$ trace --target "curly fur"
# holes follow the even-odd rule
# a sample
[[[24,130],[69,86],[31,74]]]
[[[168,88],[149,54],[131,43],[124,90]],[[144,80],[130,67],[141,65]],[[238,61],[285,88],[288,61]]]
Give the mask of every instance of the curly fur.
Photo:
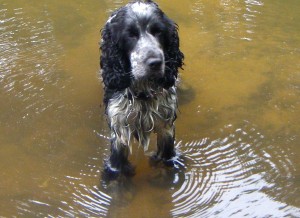
[[[117,174],[121,172],[125,174],[133,174],[128,159],[131,138],[132,134],[146,150],[149,144],[149,136],[152,131],[157,133],[158,145],[157,157],[163,160],[169,160],[175,156],[174,144],[175,132],[174,122],[176,118],[177,101],[176,88],[176,80],[178,76],[178,68],[182,68],[184,55],[179,48],[178,26],[164,14],[157,4],[150,0],[132,2],[114,12],[107,21],[101,33],[102,38],[100,48],[102,53],[100,59],[101,73],[104,85],[104,102],[106,106],[106,113],[108,117],[108,123],[111,130],[111,155],[105,166],[105,171],[112,174]]]

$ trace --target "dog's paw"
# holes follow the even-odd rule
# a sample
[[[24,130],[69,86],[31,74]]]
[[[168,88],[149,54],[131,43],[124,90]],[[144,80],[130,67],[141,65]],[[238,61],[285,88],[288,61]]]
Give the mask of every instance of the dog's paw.
[[[160,163],[162,159],[156,154],[152,154],[151,156],[150,154],[149,162],[151,166],[155,166],[159,164]]]
[[[165,166],[170,167],[177,169],[180,169],[185,168],[185,164],[184,163],[185,161],[183,155],[179,152],[177,151],[175,155],[171,158],[167,159],[163,158],[160,157],[156,154],[151,155],[149,161],[151,166],[157,166],[162,162]]]
[[[112,167],[110,163],[108,162],[106,162],[104,166],[104,168],[102,174],[102,178],[107,181],[116,180],[122,175],[123,175],[126,177],[131,177],[135,175],[135,167],[129,162],[125,164],[124,163],[120,169],[119,169]]]
[[[183,156],[180,154],[176,153],[176,156],[175,156],[171,158],[166,160],[167,159],[163,159],[163,161],[164,165],[178,169],[185,168],[185,166],[184,161],[185,163]]]
[[[106,162],[104,166],[104,168],[102,172],[102,178],[107,181],[116,180],[119,176],[121,172],[121,171],[115,168],[111,167],[110,163]]]
[[[131,177],[135,175],[135,167],[130,163],[125,164],[122,168],[121,173],[126,176],[129,177]]]

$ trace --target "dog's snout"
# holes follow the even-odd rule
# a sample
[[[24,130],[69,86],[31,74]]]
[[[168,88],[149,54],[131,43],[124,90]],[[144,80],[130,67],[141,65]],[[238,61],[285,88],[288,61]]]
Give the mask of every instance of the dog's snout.
[[[164,75],[165,65],[165,60],[164,53],[158,41],[152,36],[146,33],[141,36],[136,45],[133,51],[130,55],[130,60],[132,69],[132,73],[135,79],[140,79],[160,77]]]
[[[155,71],[156,70],[160,70],[162,66],[163,60],[162,62],[162,58],[158,57],[156,58],[150,58],[147,60],[147,64],[150,69]]]

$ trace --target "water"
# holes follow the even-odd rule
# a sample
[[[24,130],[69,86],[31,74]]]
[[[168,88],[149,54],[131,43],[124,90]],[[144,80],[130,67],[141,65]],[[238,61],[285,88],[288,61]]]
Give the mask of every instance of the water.
[[[183,171],[150,166],[146,155],[136,145],[130,160],[137,166],[135,177],[130,180],[123,179],[109,184],[100,179],[103,161],[109,153],[108,131],[102,104],[102,86],[98,77],[99,65],[99,31],[112,11],[125,4],[125,1],[70,1],[31,1],[30,5],[25,1],[0,1],[0,133],[0,165],[1,169],[0,194],[0,216],[7,217],[86,217],[90,216],[109,217],[300,217],[300,150],[299,146],[300,72],[300,3],[295,0],[280,1],[260,0],[229,1],[225,0],[213,1],[202,0],[180,1],[157,1],[162,9],[180,25],[181,48],[186,56],[180,93],[180,111],[176,126],[176,144],[185,156],[186,167]],[[153,142],[151,150],[156,149]]]

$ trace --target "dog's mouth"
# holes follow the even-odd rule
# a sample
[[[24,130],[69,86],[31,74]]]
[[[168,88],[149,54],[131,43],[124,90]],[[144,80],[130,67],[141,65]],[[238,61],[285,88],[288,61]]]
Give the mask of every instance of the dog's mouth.
[[[158,79],[157,77],[152,79],[147,79],[136,81],[131,85],[130,90],[131,96],[137,99],[139,99],[146,100],[155,98],[158,94],[162,92],[162,87],[160,87],[158,82],[157,79]]]
[[[157,91],[151,90],[147,91],[140,91],[136,93],[133,93],[133,97],[136,99],[143,100],[149,100],[155,98],[157,95]]]
[[[164,70],[160,69],[156,71],[148,71],[141,77],[135,77],[134,75],[132,82],[132,88],[134,88],[134,90],[146,92],[150,90],[155,90],[160,89],[160,85],[164,79]]]
[[[145,84],[149,84],[151,86],[155,86],[155,84],[158,84],[162,79],[163,81],[164,73],[164,67],[160,66],[161,67],[157,67],[157,69],[151,69],[147,68],[145,69],[141,69],[142,72],[141,73],[137,73],[133,71],[132,72],[133,83],[139,86],[141,86],[137,84],[142,84],[143,87]]]
[[[148,71],[143,79],[143,80],[147,80],[151,83],[155,83],[159,81],[163,78],[164,74],[164,70],[162,67],[156,70],[154,70]]]

